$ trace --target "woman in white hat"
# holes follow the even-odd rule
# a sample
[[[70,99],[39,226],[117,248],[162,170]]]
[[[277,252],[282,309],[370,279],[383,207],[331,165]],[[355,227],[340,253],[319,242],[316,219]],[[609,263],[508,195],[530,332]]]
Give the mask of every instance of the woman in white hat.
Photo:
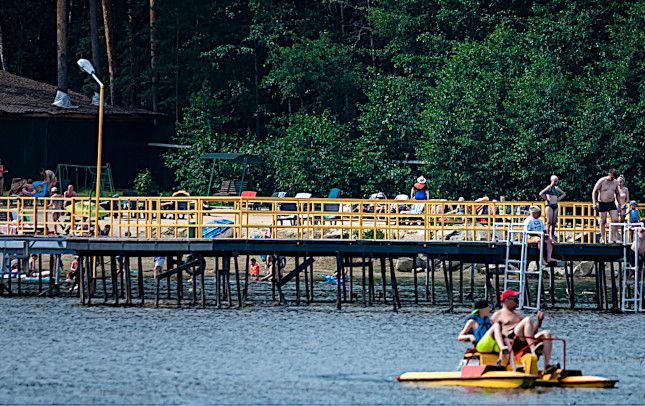
[[[429,193],[426,184],[426,180],[423,176],[417,177],[417,182],[413,186],[410,193],[410,199],[415,200],[429,200]]]

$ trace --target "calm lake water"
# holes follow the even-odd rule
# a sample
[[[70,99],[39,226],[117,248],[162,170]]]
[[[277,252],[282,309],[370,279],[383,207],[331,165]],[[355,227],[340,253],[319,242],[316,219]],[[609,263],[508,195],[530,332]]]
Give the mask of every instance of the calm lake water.
[[[645,321],[644,315],[614,315],[585,311],[574,312],[556,311],[547,313],[546,327],[568,340],[568,363],[571,368],[581,368],[586,374],[598,374],[621,380],[614,390],[544,388],[535,390],[498,391],[404,385],[395,381],[395,376],[405,371],[424,370],[455,370],[465,347],[455,339],[466,314],[446,314],[434,309],[405,307],[396,315],[383,305],[371,308],[349,307],[337,312],[331,304],[308,307],[252,307],[244,310],[123,308],[102,306],[81,308],[76,299],[0,298],[0,340],[2,344],[0,370],[0,403],[106,403],[205,404],[481,404],[485,403],[542,404],[637,404],[645,401],[645,347],[642,343]]]

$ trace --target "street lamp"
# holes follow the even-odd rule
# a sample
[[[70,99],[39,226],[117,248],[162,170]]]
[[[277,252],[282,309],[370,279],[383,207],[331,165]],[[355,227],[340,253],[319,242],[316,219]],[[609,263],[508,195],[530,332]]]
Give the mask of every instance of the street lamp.
[[[102,148],[103,115],[104,95],[104,85],[95,74],[96,72],[91,62],[86,59],[79,59],[77,63],[81,70],[91,76],[96,81],[100,88],[99,105],[98,141],[96,178],[95,215],[96,223],[94,233],[95,238],[99,236],[99,202],[101,186]]]

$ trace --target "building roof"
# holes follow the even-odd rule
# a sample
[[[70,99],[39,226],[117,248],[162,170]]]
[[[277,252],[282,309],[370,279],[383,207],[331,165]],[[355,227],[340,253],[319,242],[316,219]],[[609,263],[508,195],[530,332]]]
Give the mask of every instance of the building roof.
[[[51,117],[75,119],[84,119],[96,117],[98,113],[98,107],[91,105],[90,97],[71,91],[67,92],[72,102],[78,109],[63,109],[52,105],[57,90],[55,86],[12,74],[5,71],[0,71],[0,116],[7,115],[12,115],[32,117]],[[142,109],[128,109],[121,106],[105,106],[104,114],[114,119],[150,119],[161,116],[161,114]]]

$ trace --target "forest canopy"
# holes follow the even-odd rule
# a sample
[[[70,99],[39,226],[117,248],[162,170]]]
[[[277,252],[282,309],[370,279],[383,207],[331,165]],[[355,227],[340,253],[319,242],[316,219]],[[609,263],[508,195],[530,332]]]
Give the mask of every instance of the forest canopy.
[[[57,83],[57,13],[63,5],[67,23],[67,64],[71,72],[77,58],[92,56],[91,21],[98,22],[98,72],[110,85],[110,103],[161,111],[176,121],[176,142],[191,147],[164,155],[166,165],[175,172],[177,186],[205,194],[210,170],[209,162],[194,159],[205,152],[248,152],[262,155],[265,165],[252,168],[252,177],[261,193],[307,191],[324,196],[331,187],[341,187],[344,196],[360,197],[383,190],[388,196],[407,191],[418,174],[427,177],[433,199],[503,195],[534,200],[554,173],[571,198],[588,200],[595,180],[613,166],[624,175],[633,196],[644,198],[645,84],[645,1],[561,0],[353,0],[248,0],[244,1],[170,0],[3,0],[0,5],[0,53],[4,70],[50,83]],[[69,88],[92,93],[93,85],[86,76],[68,74]],[[219,180],[239,177],[239,169],[223,163],[216,172]],[[99,8],[92,21],[91,4]]]

